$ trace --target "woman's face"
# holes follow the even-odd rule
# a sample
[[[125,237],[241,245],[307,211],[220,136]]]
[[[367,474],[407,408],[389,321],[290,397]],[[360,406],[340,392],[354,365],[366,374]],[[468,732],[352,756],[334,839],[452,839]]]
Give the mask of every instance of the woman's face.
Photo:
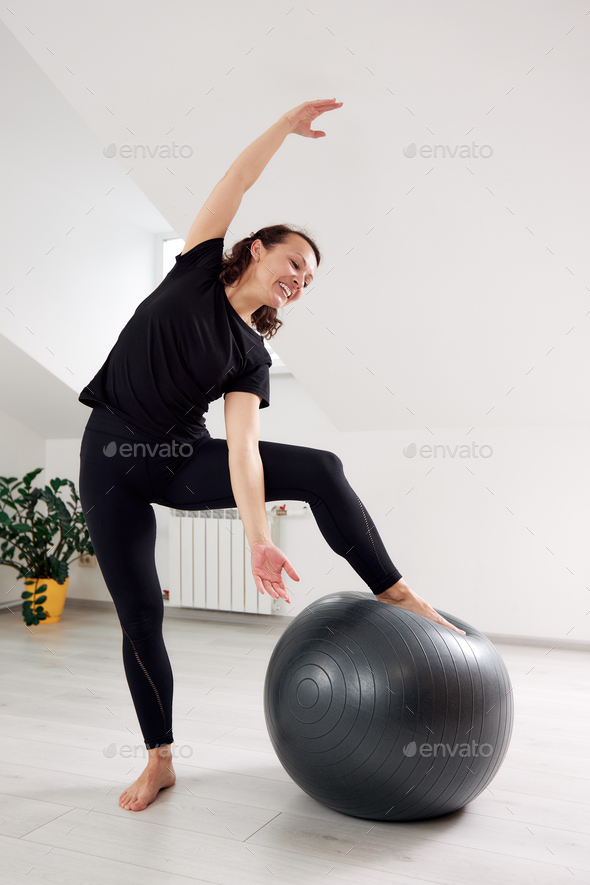
[[[268,250],[264,249],[261,240],[255,240],[250,248],[255,262],[257,257],[256,276],[263,289],[269,296],[265,303],[278,309],[300,299],[305,289],[311,285],[317,266],[314,251],[304,238],[292,234],[286,241]]]

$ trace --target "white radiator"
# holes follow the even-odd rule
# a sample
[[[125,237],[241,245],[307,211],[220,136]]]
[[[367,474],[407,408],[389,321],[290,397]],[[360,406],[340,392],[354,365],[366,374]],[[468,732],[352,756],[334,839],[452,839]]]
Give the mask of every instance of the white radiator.
[[[251,569],[251,556],[243,525],[236,507],[221,510],[185,511],[170,509],[169,530],[169,601],[171,605],[193,608],[271,614],[280,611],[276,600],[267,593],[261,594],[255,584]],[[272,512],[267,514],[273,543],[279,547],[279,523],[285,517],[277,517]]]

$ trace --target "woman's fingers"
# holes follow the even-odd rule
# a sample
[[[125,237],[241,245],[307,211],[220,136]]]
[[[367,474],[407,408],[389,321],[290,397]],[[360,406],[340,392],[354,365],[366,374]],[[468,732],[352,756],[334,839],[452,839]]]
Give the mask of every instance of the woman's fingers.
[[[288,591],[282,580],[280,581],[272,582],[271,586],[272,590],[271,595],[278,597],[282,597],[288,600],[289,596]]]
[[[299,576],[291,564],[287,559],[284,564],[284,568],[288,575],[293,579],[299,581],[300,577]]]
[[[285,114],[292,127],[295,122],[299,122],[300,117],[305,115],[310,116],[314,119],[324,112],[340,108],[344,102],[338,102],[334,99],[324,99],[303,103]]]
[[[264,545],[254,545],[252,553],[252,564],[253,574],[257,588],[262,593],[267,593],[274,598],[283,597],[290,603],[289,592],[282,578],[283,568],[295,580],[300,581],[299,576],[282,551],[274,545],[267,545],[267,550],[263,549]]]
[[[338,106],[342,105],[344,102],[338,102],[334,99],[325,99],[321,100],[315,100],[306,104],[312,104],[315,106],[321,105],[325,105],[327,109],[334,109]]]
[[[283,583],[282,588],[282,589],[283,590],[279,591],[279,595],[283,597],[287,602],[290,602],[290,597],[287,588],[286,588]]]
[[[266,591],[269,595],[273,596],[277,596],[281,595],[281,590],[286,591],[283,583],[275,580],[269,579],[262,579],[263,584]]]
[[[283,582],[272,582],[267,579],[261,579],[257,576],[255,576],[255,582],[258,590],[263,596],[265,592],[273,598],[277,598],[281,597],[285,598],[287,602],[291,602],[288,591]]]
[[[282,588],[278,587],[273,588],[273,591],[271,595],[275,596],[275,598],[283,598],[289,601],[289,596],[287,590],[283,586]]]
[[[451,623],[443,617],[437,614],[433,608],[434,613],[437,615],[436,619],[438,623],[447,627],[454,631],[459,633],[462,635],[466,635],[465,631],[462,630]]]
[[[329,105],[316,107],[314,108],[320,113],[328,112],[332,110],[337,109],[342,106],[342,102],[338,103],[330,103]]]
[[[270,583],[271,582],[265,581],[264,584],[266,591],[269,595],[274,596],[274,592]]]

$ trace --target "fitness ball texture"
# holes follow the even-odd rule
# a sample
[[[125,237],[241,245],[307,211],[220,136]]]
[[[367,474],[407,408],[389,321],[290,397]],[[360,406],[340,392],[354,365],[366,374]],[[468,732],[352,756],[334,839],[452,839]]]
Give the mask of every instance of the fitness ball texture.
[[[371,592],[354,591],[325,595],[298,615],[280,637],[269,660],[264,687],[264,712],[269,735],[281,764],[296,783],[313,798],[332,809],[351,816],[377,820],[406,821],[437,817],[462,808],[485,789],[500,767],[510,743],[513,719],[513,696],[509,676],[500,654],[485,636],[465,622],[445,612],[437,612],[467,634],[462,635],[421,616],[379,601]]]

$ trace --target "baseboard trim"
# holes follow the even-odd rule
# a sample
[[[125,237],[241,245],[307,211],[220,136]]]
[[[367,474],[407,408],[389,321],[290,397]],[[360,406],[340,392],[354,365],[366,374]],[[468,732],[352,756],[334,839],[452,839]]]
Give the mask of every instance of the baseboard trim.
[[[226,623],[259,624],[265,624],[287,627],[294,619],[290,616],[252,613],[230,612],[173,606],[164,603],[164,618],[175,618],[214,621]],[[487,633],[482,631],[487,638],[495,645],[518,645],[532,647],[561,649],[579,651],[590,651],[590,641],[549,637],[536,637],[532,636],[498,633]],[[114,610],[114,603],[109,600],[96,600],[68,597],[66,602],[67,608],[89,608]]]
[[[66,608],[85,608],[104,609],[113,610],[116,614],[114,603],[110,600],[102,600],[79,598],[67,596],[66,599],[64,612]]]
[[[164,618],[179,618],[216,621],[228,623],[263,623],[278,624],[286,626],[294,619],[288,616],[209,610],[172,606],[164,602]],[[115,611],[114,603],[109,600],[101,600],[67,597],[66,607],[71,609],[80,608],[91,608]]]
[[[279,615],[223,611],[196,609],[165,605],[165,617],[172,618],[188,618],[192,619],[216,621],[228,623],[256,624],[256,623],[288,626],[294,619],[289,616]]]
[[[494,645],[518,645],[552,649],[553,648],[568,650],[583,651],[590,651],[590,641],[586,640],[581,640],[558,638],[534,637],[509,634],[489,633],[483,633]]]

